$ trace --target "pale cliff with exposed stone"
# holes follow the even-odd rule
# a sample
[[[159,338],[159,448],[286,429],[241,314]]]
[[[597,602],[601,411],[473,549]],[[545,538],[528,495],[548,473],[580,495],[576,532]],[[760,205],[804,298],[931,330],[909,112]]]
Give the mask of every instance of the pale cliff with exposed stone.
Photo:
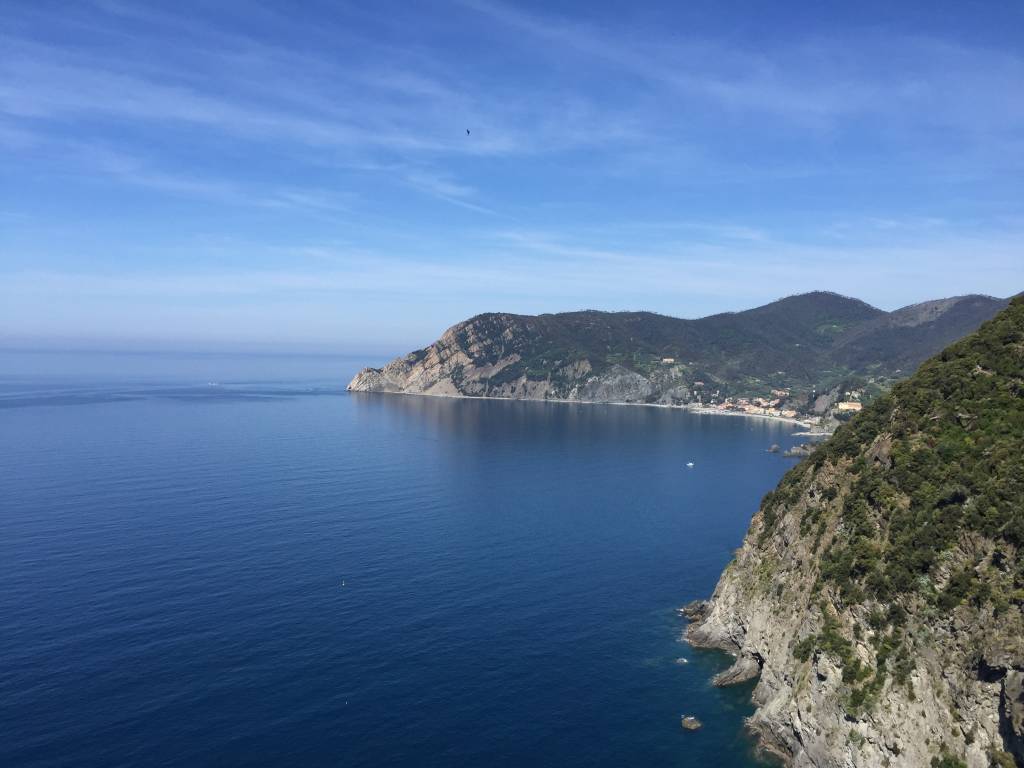
[[[392,361],[381,369],[367,368],[358,373],[348,385],[348,390],[450,396],[594,402],[685,404],[691,401],[691,392],[681,371],[673,366],[654,370],[645,375],[616,364],[605,364],[597,371],[589,359],[561,359],[555,354],[541,360],[545,372],[541,376],[523,360],[523,353],[534,353],[529,347],[538,334],[529,317],[496,314],[477,317],[450,328],[433,345]]]
[[[822,291],[790,297],[745,311],[688,320],[647,312],[572,312],[531,316],[505,313],[484,313],[451,327],[432,345],[397,359],[380,369],[366,368],[352,379],[348,390],[455,396],[679,405],[731,396],[766,396],[773,388],[793,392],[788,409],[804,410],[811,392],[826,393],[850,376],[867,376],[882,386],[909,373],[922,360],[974,328],[1005,305],[1005,300],[982,297],[960,297],[887,313],[854,299]]]
[[[723,574],[709,602],[690,605],[687,638],[692,645],[727,650],[736,662],[714,681],[721,685],[759,678],[752,696],[757,707],[748,724],[763,749],[800,768],[881,768],[885,766],[1020,766],[1024,764],[1024,570],[1020,560],[1024,531],[1024,305],[1020,297],[979,332],[948,349],[858,417],[794,469],[763,502],[740,549]]]

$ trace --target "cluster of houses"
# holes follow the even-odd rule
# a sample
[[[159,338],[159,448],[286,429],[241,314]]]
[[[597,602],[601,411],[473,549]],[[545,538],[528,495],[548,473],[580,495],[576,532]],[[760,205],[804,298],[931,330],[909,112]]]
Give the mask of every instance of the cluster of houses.
[[[768,416],[787,418],[808,418],[808,414],[798,412],[795,408],[785,406],[791,394],[789,389],[771,389],[768,397],[729,397],[721,398],[720,391],[710,392],[705,389],[705,381],[693,381],[692,386],[693,395],[700,406],[721,411],[743,413],[751,415]],[[834,404],[832,409],[834,415],[840,418],[851,415],[862,410],[863,405],[861,401],[863,394],[860,390],[853,390],[846,393],[844,400]],[[677,363],[677,359],[673,357],[661,357],[660,362],[665,365],[673,365]],[[811,421],[819,421],[816,417]]]
[[[863,404],[861,401],[863,394],[860,390],[852,390],[846,393],[846,399],[835,404],[834,411],[835,415],[851,415],[862,410]]]
[[[771,416],[787,418],[807,418],[807,414],[803,414],[791,407],[787,407],[786,403],[790,396],[790,391],[786,389],[772,389],[769,397],[726,397],[722,400],[718,391],[708,394],[707,402],[700,398],[702,406],[722,411],[744,413],[750,415]],[[835,404],[834,409],[835,414],[850,415],[863,409],[860,398],[862,393],[855,391],[847,393],[845,400]],[[693,382],[695,392],[703,387],[703,382]]]
[[[741,397],[727,397],[719,401],[719,391],[711,394],[711,402],[704,406],[722,411],[746,413],[750,415],[773,416],[787,418],[795,418],[799,415],[795,409],[783,407],[784,402],[789,396],[789,390],[771,390],[771,397],[755,397],[751,398]],[[703,386],[703,382],[694,382],[695,389]]]
[[[782,407],[782,398],[771,399],[758,397],[752,398],[735,398],[727,397],[722,402],[712,406],[719,410],[740,412],[752,415],[775,416],[787,418],[796,418],[799,414],[795,409]]]

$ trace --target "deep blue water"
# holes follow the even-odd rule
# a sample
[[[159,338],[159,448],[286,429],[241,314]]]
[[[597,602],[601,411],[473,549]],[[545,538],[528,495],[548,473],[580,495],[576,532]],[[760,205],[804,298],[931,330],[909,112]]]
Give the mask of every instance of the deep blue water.
[[[110,363],[64,372],[58,360],[7,355],[0,391],[0,766],[234,765],[431,766],[751,766],[750,746],[740,730],[750,690],[716,690],[707,681],[727,660],[678,642],[683,625],[673,608],[710,592],[760,500],[792,462],[764,451],[770,443],[792,444],[791,427],[754,419],[700,416],[651,408],[459,400],[343,394],[354,360],[187,360],[135,361],[119,374]],[[678,727],[681,713],[700,716],[706,728],[689,734]]]

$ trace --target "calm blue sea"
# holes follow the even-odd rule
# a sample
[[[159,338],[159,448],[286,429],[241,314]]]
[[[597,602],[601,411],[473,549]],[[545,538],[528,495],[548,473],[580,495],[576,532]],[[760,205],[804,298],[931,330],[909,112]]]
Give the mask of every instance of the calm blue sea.
[[[770,443],[793,444],[792,427],[759,420],[695,415],[652,408],[460,400],[344,394],[344,383],[365,360],[316,358],[3,354],[0,366],[0,766],[258,765],[355,766],[753,766],[742,728],[750,690],[716,690],[707,681],[727,660],[680,644],[677,605],[709,594],[762,496],[793,462],[765,452]],[[707,724],[699,733],[680,730],[681,714],[695,714]]]

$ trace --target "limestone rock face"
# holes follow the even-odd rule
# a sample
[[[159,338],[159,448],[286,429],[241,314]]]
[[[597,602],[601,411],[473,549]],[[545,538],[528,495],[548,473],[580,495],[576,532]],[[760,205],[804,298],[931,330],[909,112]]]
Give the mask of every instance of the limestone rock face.
[[[925,766],[944,749],[959,756],[971,768],[988,768],[992,752],[1006,751],[1022,761],[1024,742],[1024,654],[1018,646],[1022,625],[1019,609],[1012,609],[998,620],[988,611],[960,605],[947,616],[911,617],[907,634],[914,638],[913,666],[905,685],[888,679],[868,711],[857,711],[849,705],[852,687],[844,678],[843,661],[828,651],[817,650],[806,660],[797,659],[793,650],[801,640],[822,630],[828,614],[851,646],[853,657],[870,668],[878,665],[878,654],[871,648],[871,629],[858,640],[854,626],[870,627],[867,609],[848,606],[826,589],[812,596],[819,565],[814,553],[799,535],[798,524],[805,498],[787,516],[787,525],[767,544],[758,543],[760,524],[756,517],[746,541],[717,586],[705,616],[688,627],[686,637],[693,646],[722,649],[736,656],[734,665],[714,679],[717,686],[739,683],[761,675],[752,697],[759,708],[748,724],[765,749],[794,766],[878,768],[885,766]]]
[[[703,727],[703,723],[698,718],[691,716],[683,716],[681,719],[681,726],[684,730],[691,731],[699,730]]]
[[[537,359],[533,346],[538,335],[529,317],[509,315],[484,315],[454,326],[448,330],[431,346],[392,361],[382,368],[367,368],[358,373],[346,388],[350,391],[384,392],[432,395],[591,402],[684,404],[691,400],[689,385],[679,369],[657,369],[647,376],[619,364],[603,364],[598,371],[589,359],[572,359],[570,354],[552,352],[550,356]],[[524,354],[534,355],[530,360],[524,359]]]
[[[975,335],[951,347],[852,421],[787,474],[754,515],[746,538],[723,573],[709,603],[691,603],[686,637],[693,646],[723,649],[737,660],[714,681],[722,686],[760,676],[752,697],[758,709],[747,723],[764,750],[799,768],[927,767],[944,755],[971,768],[1024,765],[1024,570],[1020,562],[1024,509],[1024,430],[1008,426],[1024,423],[1024,298],[1019,298]],[[935,478],[943,478],[950,491],[936,491]]]
[[[991,316],[1007,302],[989,297],[959,297],[890,313],[838,294],[816,292],[789,297],[755,309],[689,320],[646,312],[603,312],[591,310],[539,315],[484,313],[451,327],[432,345],[395,360],[380,369],[365,369],[352,379],[348,390],[456,396],[655,404],[677,406],[727,393],[764,394],[772,389],[792,390],[798,410],[809,392],[832,392],[818,399],[819,413],[825,413],[840,393],[831,391],[846,372],[868,375],[883,383],[908,375],[920,361]]]

